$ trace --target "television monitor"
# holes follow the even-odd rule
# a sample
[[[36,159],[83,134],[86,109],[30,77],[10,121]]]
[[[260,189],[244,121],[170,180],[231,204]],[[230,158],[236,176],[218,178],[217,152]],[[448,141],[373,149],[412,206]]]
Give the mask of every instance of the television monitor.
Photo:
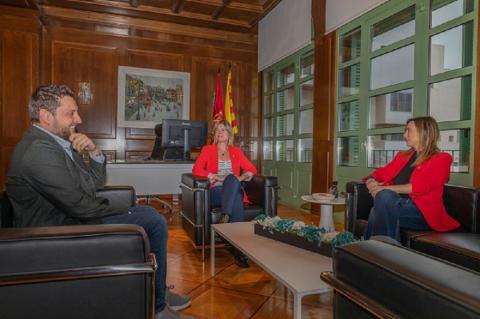
[[[183,148],[166,148],[162,147],[162,124],[157,124],[154,129],[156,135],[153,149],[150,157],[146,158],[148,160],[183,160]]]
[[[166,149],[175,149],[184,153],[176,152],[176,154],[180,154],[176,157],[181,157],[182,154],[183,158],[174,158],[177,160],[183,160],[190,161],[190,156],[191,148],[198,148],[203,146],[206,144],[208,132],[208,123],[204,121],[180,120],[172,119],[164,119],[162,123],[162,142],[161,146]]]

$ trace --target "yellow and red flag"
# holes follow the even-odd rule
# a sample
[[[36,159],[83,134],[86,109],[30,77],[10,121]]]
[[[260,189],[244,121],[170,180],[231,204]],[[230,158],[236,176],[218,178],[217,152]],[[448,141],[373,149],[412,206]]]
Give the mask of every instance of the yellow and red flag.
[[[217,82],[216,86],[214,102],[213,117],[213,121],[217,121],[225,119],[224,114],[224,105],[222,89],[220,72],[218,72],[217,75]]]
[[[225,99],[225,118],[231,125],[234,134],[238,133],[238,129],[237,124],[235,120],[235,113],[233,100],[232,91],[232,79],[231,70],[229,70],[227,78],[226,94]]]

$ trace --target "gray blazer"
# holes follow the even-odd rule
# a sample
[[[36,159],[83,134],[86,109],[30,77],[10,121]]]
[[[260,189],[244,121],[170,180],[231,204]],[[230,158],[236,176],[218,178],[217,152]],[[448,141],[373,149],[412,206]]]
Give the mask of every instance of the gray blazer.
[[[96,197],[96,189],[103,186],[105,178],[105,163],[98,163],[92,160],[88,167],[83,161],[80,155],[74,151],[72,160],[62,147],[50,135],[33,126],[25,132],[21,140],[16,146],[11,158],[10,166],[7,175],[6,189],[14,211],[14,218],[13,222],[15,227],[44,226],[76,224],[84,224],[101,223],[101,218],[105,216],[126,213],[126,209],[121,211],[116,211],[110,207],[107,199]]]

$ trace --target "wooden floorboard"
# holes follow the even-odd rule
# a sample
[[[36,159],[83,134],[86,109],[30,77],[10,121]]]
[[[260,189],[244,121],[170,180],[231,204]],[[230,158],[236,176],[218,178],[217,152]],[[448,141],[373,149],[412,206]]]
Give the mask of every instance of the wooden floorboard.
[[[277,318],[275,319],[293,318],[293,297],[287,289],[256,265],[252,263],[249,268],[240,268],[235,264],[232,256],[224,249],[217,249],[216,254],[216,269],[218,273],[215,278],[211,278],[208,251],[205,265],[201,260],[201,251],[195,248],[182,228],[179,213],[170,219],[169,222],[168,261],[167,280],[167,285],[174,285],[174,291],[191,296],[193,301],[192,306],[182,312],[185,314],[192,315],[197,318],[220,319],[245,319],[249,318],[258,319]],[[315,318],[332,318],[332,292],[309,296],[303,298],[302,309],[302,318],[306,319]],[[301,220],[309,224],[318,224],[319,217],[311,214],[306,211],[279,205],[278,215],[284,218]],[[344,229],[341,224],[336,225],[337,230]],[[178,210],[182,206],[176,206]]]

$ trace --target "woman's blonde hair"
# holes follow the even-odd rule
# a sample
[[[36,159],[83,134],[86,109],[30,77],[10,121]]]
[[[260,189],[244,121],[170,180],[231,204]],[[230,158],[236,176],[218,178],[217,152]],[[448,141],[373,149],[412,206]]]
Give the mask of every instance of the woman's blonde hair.
[[[417,158],[413,164],[413,166],[417,166],[425,161],[429,159],[440,151],[437,145],[437,143],[440,137],[440,131],[438,125],[436,121],[433,117],[427,116],[422,117],[418,117],[407,120],[406,125],[407,125],[411,122],[413,122],[416,128],[417,132],[419,136],[419,145],[417,151]]]
[[[227,131],[228,135],[228,139],[227,144],[229,145],[233,143],[234,133],[233,135],[233,130],[230,124],[227,120],[221,120],[215,122],[212,132],[213,140],[214,145],[215,144],[219,143],[218,142],[216,138],[216,131],[219,125],[224,125]]]

